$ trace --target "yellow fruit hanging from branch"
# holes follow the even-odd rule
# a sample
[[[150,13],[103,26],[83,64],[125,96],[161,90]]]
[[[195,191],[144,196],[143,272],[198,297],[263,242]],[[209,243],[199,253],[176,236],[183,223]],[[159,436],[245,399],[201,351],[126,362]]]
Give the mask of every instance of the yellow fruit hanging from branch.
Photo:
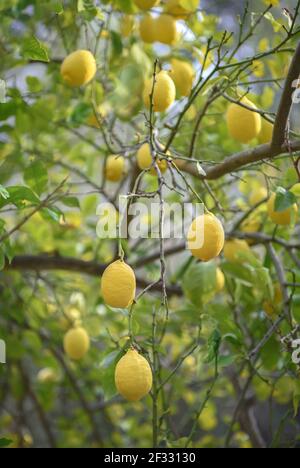
[[[152,371],[148,361],[135,350],[131,348],[121,359],[118,363],[115,370],[115,382],[118,392],[127,400],[131,402],[139,401],[151,391],[153,379],[152,375]]]
[[[73,328],[67,332],[64,338],[64,348],[65,352],[71,359],[76,360],[80,360],[86,355],[89,350],[90,346],[90,339],[85,329],[81,327]]]
[[[121,260],[117,260],[108,266],[102,275],[101,284],[101,292],[105,303],[109,306],[115,308],[128,308],[134,301],[136,290],[136,280],[134,272],[131,267]]]
[[[113,182],[119,182],[123,177],[125,173],[125,160],[123,156],[113,155],[111,155],[107,158],[105,170],[105,175],[107,180]]]
[[[292,220],[297,216],[298,210],[297,204],[295,204],[286,209],[282,211],[276,211],[275,207],[276,199],[276,195],[277,194],[273,193],[268,201],[267,206],[268,214],[271,221],[278,225],[286,226],[291,224]]]
[[[188,247],[194,257],[205,262],[209,261],[219,256],[224,246],[225,235],[222,223],[213,214],[210,213],[201,215],[194,220],[189,229],[187,237]]]
[[[65,82],[69,85],[73,87],[79,87],[85,85],[91,81],[95,76],[97,69],[96,62],[94,57],[92,53],[86,50],[79,50],[72,53],[66,57],[61,66],[61,74]]]
[[[174,59],[172,59],[171,64],[171,68],[170,75],[175,85],[178,94],[184,97],[186,97],[190,95],[192,88],[195,76],[195,72],[191,64],[185,61]]]
[[[139,149],[137,153],[137,161],[138,165],[141,170],[146,170],[150,168],[151,167],[150,171],[151,175],[157,175],[157,171],[153,165],[153,159],[152,157],[149,143],[144,143]],[[166,159],[159,159],[159,157],[156,157],[156,162],[161,172],[162,173],[166,172],[168,165]],[[167,155],[170,155],[169,151]]]
[[[256,112],[257,108],[248,98],[244,97],[240,101],[242,105],[249,107],[246,108],[238,104],[232,103],[228,108],[226,117],[227,123],[228,131],[232,138],[236,140],[241,143],[248,143],[259,135],[262,125],[262,120],[260,114]]]
[[[154,86],[154,92],[153,89],[153,78],[146,81],[144,88],[143,94],[143,98],[145,106],[149,109],[150,107],[150,97],[153,91],[153,108],[154,112],[163,112],[167,110],[174,102],[176,97],[176,89],[173,81],[169,75],[167,71],[160,71],[156,76]]]

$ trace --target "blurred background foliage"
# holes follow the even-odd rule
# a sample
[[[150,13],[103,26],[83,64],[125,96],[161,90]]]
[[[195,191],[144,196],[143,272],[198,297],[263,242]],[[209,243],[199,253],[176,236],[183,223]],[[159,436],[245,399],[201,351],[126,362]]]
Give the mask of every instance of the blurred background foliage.
[[[97,1],[64,1],[0,0],[1,27],[0,38],[0,77],[5,97],[0,105],[0,235],[6,232],[68,177],[63,190],[0,246],[0,336],[7,344],[7,364],[0,366],[0,443],[15,447],[150,447],[152,443],[151,398],[133,404],[124,402],[116,393],[113,368],[127,342],[127,311],[114,311],[102,303],[98,277],[55,271],[15,271],[4,269],[6,261],[25,254],[70,257],[107,264],[116,257],[116,240],[97,239],[97,207],[105,198],[101,191],[103,161],[110,151],[101,129],[91,126],[94,99],[106,118],[104,129],[109,141],[121,141],[122,147],[137,145],[147,133],[141,96],[144,79],[150,75],[156,56],[166,65],[172,56],[189,59],[199,70],[209,36],[218,44],[225,28],[236,32],[227,47],[233,49],[238,29],[237,16],[243,14],[246,2],[201,0],[199,12],[180,22],[183,34],[177,46],[147,45],[140,41],[137,24],[127,38],[121,30],[124,14],[133,14],[136,24],[140,14],[131,0]],[[290,354],[280,345],[280,337],[274,336],[263,349],[254,376],[245,362],[245,356],[266,333],[271,321],[263,310],[265,301],[274,301],[275,270],[264,246],[253,246],[246,263],[236,264],[222,259],[221,266],[226,278],[226,287],[216,294],[216,264],[190,263],[186,251],[168,259],[168,282],[182,285],[184,294],[170,296],[170,318],[166,335],[159,349],[163,381],[182,359],[181,365],[169,381],[159,402],[161,411],[160,445],[172,447],[184,446],[193,426],[195,417],[214,379],[215,345],[220,345],[219,374],[212,396],[196,422],[193,443],[195,447],[223,447],[240,394],[251,375],[251,383],[242,403],[242,416],[233,422],[230,445],[247,449],[258,443],[249,421],[254,415],[267,446],[298,446],[300,384]],[[255,165],[237,178],[226,178],[211,182],[211,189],[224,208],[225,225],[230,226],[236,215],[249,209],[249,196],[263,186],[273,190],[279,185],[287,189],[297,183],[297,174],[286,157],[267,165]],[[227,93],[236,98],[238,89],[248,90],[256,106],[274,115],[298,35],[289,42],[284,53],[276,53],[253,63]],[[197,137],[196,159],[216,163],[243,147],[228,136],[224,116],[228,103],[223,97],[212,103]],[[278,2],[236,55],[236,61],[274,47],[284,36],[288,19],[281,8],[294,9],[296,1]],[[79,48],[94,49],[99,69],[95,83],[83,89],[71,90],[60,79],[60,63],[68,53]],[[148,350],[151,344],[153,307],[158,310],[159,326],[164,326],[159,295],[150,292],[137,305],[134,317],[134,332],[141,348]],[[92,349],[78,365],[63,355],[63,335],[74,322],[81,322],[92,338]],[[226,76],[225,70],[199,95],[173,142],[172,149],[179,154],[185,154],[191,138],[195,116],[204,104],[210,86]],[[139,243],[129,242],[124,244],[129,264],[134,264],[159,248],[158,239]],[[181,100],[159,118],[160,138],[165,141],[174,118],[185,102]],[[112,198],[120,190],[127,192],[135,170],[134,155],[128,152],[128,178],[119,186],[108,184],[105,192]],[[272,236],[274,229],[263,205],[256,215],[256,231]],[[160,277],[159,261],[140,267],[137,273],[150,282]],[[215,200],[195,177],[191,183],[210,209],[215,208]],[[288,253],[282,252],[290,282],[300,282],[300,275]],[[249,1],[249,22],[268,5],[266,1]],[[278,228],[276,235],[287,242],[300,233],[298,228]],[[293,294],[292,314],[295,322],[300,320],[300,293]],[[299,112],[295,108],[292,115],[292,130],[299,133]],[[156,190],[156,178],[146,176],[147,190]],[[166,201],[181,201],[179,194],[169,191]],[[282,324],[282,337],[290,331],[289,325]],[[195,343],[200,344],[189,354]]]

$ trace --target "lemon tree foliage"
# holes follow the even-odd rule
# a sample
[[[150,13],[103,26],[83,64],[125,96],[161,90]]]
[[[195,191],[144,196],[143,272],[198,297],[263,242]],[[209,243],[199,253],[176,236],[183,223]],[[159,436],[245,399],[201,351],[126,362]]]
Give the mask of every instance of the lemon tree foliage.
[[[299,113],[300,38],[298,1],[214,2],[194,0],[47,0],[0,0],[1,29],[0,43],[0,339],[6,350],[6,364],[0,364],[0,447],[299,447],[299,418],[300,246],[299,237],[300,159]],[[104,237],[104,210],[120,225],[118,195],[126,195],[127,203],[156,203],[155,211],[141,217],[139,231],[146,233],[154,226],[156,235],[145,237],[120,236],[121,225]],[[204,213],[195,215],[181,239],[164,238],[167,207],[173,203],[190,208],[200,203]]]

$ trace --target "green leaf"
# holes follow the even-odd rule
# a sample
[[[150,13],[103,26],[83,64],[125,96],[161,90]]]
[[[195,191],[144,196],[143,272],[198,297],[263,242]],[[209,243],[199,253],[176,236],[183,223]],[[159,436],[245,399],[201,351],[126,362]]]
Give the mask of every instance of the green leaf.
[[[52,8],[54,12],[58,15],[62,14],[64,12],[64,8],[62,0],[52,0],[51,5]]]
[[[2,271],[4,269],[5,265],[5,255],[2,248],[0,248],[0,271]]]
[[[128,13],[126,14],[134,13],[135,11],[135,5],[134,5],[132,0],[116,0],[116,3],[119,9],[123,12]]]
[[[26,168],[24,174],[24,179],[27,184],[35,192],[40,195],[46,190],[48,182],[48,174],[46,169],[44,165],[41,161],[34,161],[31,165]]]
[[[282,24],[275,20],[275,19],[271,12],[266,12],[264,16],[272,25],[274,32],[279,32],[282,27]]]
[[[86,20],[90,21],[97,17],[99,19],[103,19],[103,14],[100,8],[96,6],[94,0],[78,0],[77,3],[77,7],[78,13],[82,14]]]
[[[222,339],[220,331],[216,328],[211,335],[208,340],[208,347],[207,354],[204,360],[205,363],[210,363],[214,361],[218,355],[221,342]]]
[[[237,359],[238,357],[234,355],[231,355],[227,356],[220,356],[218,360],[218,366],[221,368],[228,367],[234,363]]]
[[[193,304],[197,305],[201,305],[205,297],[211,294],[215,291],[216,287],[216,266],[215,262],[208,262],[206,263],[196,263],[191,266],[190,267],[184,277],[183,282],[183,288],[186,296]]]
[[[121,36],[116,32],[115,31],[111,31],[112,44],[113,50],[113,55],[116,57],[120,56],[122,54],[123,50],[123,45]]]
[[[55,223],[59,223],[63,215],[63,212],[56,207],[53,207],[49,208],[44,208],[41,210],[41,214],[43,218],[47,221],[54,221]]]
[[[80,203],[78,199],[79,198],[73,197],[66,197],[61,200],[61,201],[65,206],[73,208],[80,208]]]
[[[33,37],[25,39],[23,45],[22,50],[22,54],[25,59],[30,60],[34,60],[44,62],[50,62],[49,58],[48,53],[46,46],[39,41],[34,35]]]
[[[292,192],[288,191],[281,187],[278,187],[276,192],[275,207],[274,207],[276,212],[282,212],[294,205],[296,202],[297,204],[297,199],[295,195]]]
[[[36,77],[32,76],[28,76],[27,78],[26,76],[26,81],[28,88],[28,90],[32,93],[39,93],[42,89],[43,87],[41,81]]]
[[[91,114],[92,113],[92,109],[90,104],[84,103],[79,103],[74,109],[69,119],[71,124],[77,126],[87,122],[87,120]]]
[[[13,100],[9,101],[0,105],[0,120],[2,121],[7,119],[10,117],[15,115],[18,107],[15,101]]]
[[[1,438],[0,441],[0,448],[4,448],[9,446],[11,445],[13,441],[9,439],[3,438]]]
[[[31,204],[36,205],[40,203],[40,199],[37,196],[29,187],[23,186],[12,186],[7,188],[9,196],[6,200],[0,199],[0,208],[8,204],[14,204],[18,208],[23,208],[26,204],[26,202],[30,202]]]
[[[9,198],[9,193],[0,183],[0,196],[6,200]]]
[[[114,350],[106,355],[103,359],[101,363],[101,367],[102,371],[101,375],[102,387],[104,394],[104,399],[107,400],[111,398],[117,394],[115,383],[115,369],[116,365],[119,360],[123,355],[123,350],[119,351],[120,350]]]

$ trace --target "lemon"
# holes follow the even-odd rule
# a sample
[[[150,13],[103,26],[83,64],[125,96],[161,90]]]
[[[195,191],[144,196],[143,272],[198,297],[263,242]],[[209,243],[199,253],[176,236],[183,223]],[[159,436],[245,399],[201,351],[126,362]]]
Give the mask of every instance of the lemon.
[[[235,240],[226,241],[224,247],[224,256],[227,261],[233,263],[243,263],[244,259],[242,258],[244,253],[246,253],[250,252],[250,248],[248,244],[245,240],[233,239]]]
[[[134,2],[136,5],[138,7],[143,10],[148,10],[152,8],[158,4],[160,0],[134,0]]]
[[[134,29],[135,25],[135,21],[133,16],[131,15],[124,15],[121,20],[120,29],[121,35],[126,38],[130,36]]]
[[[148,143],[144,143],[139,149],[137,153],[137,162],[140,169],[143,170],[149,169],[152,165],[153,161],[150,149],[150,145]],[[156,159],[157,164],[162,174],[163,173],[167,170],[167,162],[165,159],[159,160]],[[150,171],[151,175],[157,175],[157,173],[155,167],[152,167]],[[168,155],[170,154],[168,151]]]
[[[83,358],[89,350],[90,346],[90,340],[88,335],[85,329],[80,327],[76,327],[78,328],[73,328],[67,332],[64,338],[64,348],[65,352],[71,359],[75,360],[79,360]]]
[[[166,71],[162,71],[157,74],[154,88],[153,99],[153,110],[156,112],[164,112],[172,105],[175,100],[176,96],[176,89],[173,81],[170,77]],[[143,96],[144,103],[147,108],[150,108],[150,96],[152,92],[153,86],[153,77],[152,79],[147,80],[144,87]]]
[[[201,215],[195,219],[190,226],[187,238],[188,240],[188,247],[194,257],[203,261],[209,261],[218,256],[222,251],[224,244],[225,236],[223,227],[220,221],[211,213],[207,214]]]
[[[170,15],[162,14],[155,21],[155,31],[156,41],[160,42],[167,45],[174,45],[178,39],[178,35],[177,26],[176,20]]]
[[[138,401],[148,394],[151,390],[153,381],[151,368],[147,360],[134,349],[130,349],[125,356],[122,357],[118,363],[115,370],[115,383],[118,391],[127,401]]]
[[[81,313],[77,308],[73,307],[64,312],[64,316],[61,318],[59,322],[61,329],[65,330],[69,328],[71,327],[69,326],[80,326],[82,322],[81,321]]]
[[[262,125],[261,130],[258,136],[259,143],[264,144],[272,143],[271,142],[273,134],[273,130],[274,128],[273,124],[272,124],[264,119],[262,119]]]
[[[249,200],[249,202],[251,206],[255,206],[264,200],[266,200],[268,195],[268,191],[266,188],[262,187],[261,188],[253,190],[250,195]]]
[[[170,72],[170,75],[174,82],[177,91],[179,95],[186,97],[190,95],[192,89],[193,83],[195,76],[195,72],[191,64],[187,62],[181,60],[173,59],[171,63],[172,68]]]
[[[84,85],[88,83],[93,79],[95,75],[97,70],[96,63],[95,59],[92,53],[86,50],[79,50],[72,53],[66,57],[62,64],[61,69],[61,74],[66,83],[73,87],[79,87]]]
[[[104,301],[107,305],[116,308],[126,308],[130,306],[134,300],[136,289],[136,280],[134,272],[131,267],[127,265],[124,261],[118,260],[108,266],[102,275],[101,286],[101,290]]]
[[[57,372],[54,369],[50,368],[44,368],[39,371],[37,377],[37,381],[40,383],[56,383],[59,379]]]
[[[155,42],[156,38],[156,22],[154,18],[149,14],[146,14],[141,20],[139,26],[139,30],[140,36],[143,42],[152,44],[151,43]]]
[[[107,158],[105,170],[105,175],[107,180],[113,182],[117,182],[121,180],[124,174],[125,170],[125,161],[124,157],[115,155],[111,155]]]
[[[165,7],[165,9],[166,13],[176,18],[177,19],[185,19],[192,13],[180,5],[180,0],[166,0]]]
[[[253,217],[250,217],[246,220],[244,222],[241,226],[241,231],[247,233],[251,234],[252,233],[256,233],[260,231],[261,226],[261,222],[260,218],[256,216],[251,216]],[[247,245],[253,245],[255,242],[255,240],[250,238],[245,241],[249,244]]]
[[[281,286],[277,283],[274,287],[274,301],[265,301],[263,304],[263,309],[267,315],[271,318],[277,315],[278,310],[279,308],[282,304],[283,300],[283,296]]]
[[[228,108],[226,117],[228,130],[231,137],[239,142],[243,143],[247,143],[258,136],[261,130],[262,124],[262,120],[260,115],[256,112],[247,109],[237,104],[231,104]],[[257,109],[255,105],[245,97],[241,101],[242,104],[246,105],[251,108]]]
[[[217,268],[216,271],[216,292],[220,292],[224,289],[225,283],[225,278],[224,274],[220,268]]]
[[[279,225],[284,225],[286,226],[292,223],[293,215],[296,215],[298,212],[297,203],[283,211],[275,211],[275,205],[276,195],[274,192],[269,199],[267,204],[267,208],[270,219],[276,224]]]

